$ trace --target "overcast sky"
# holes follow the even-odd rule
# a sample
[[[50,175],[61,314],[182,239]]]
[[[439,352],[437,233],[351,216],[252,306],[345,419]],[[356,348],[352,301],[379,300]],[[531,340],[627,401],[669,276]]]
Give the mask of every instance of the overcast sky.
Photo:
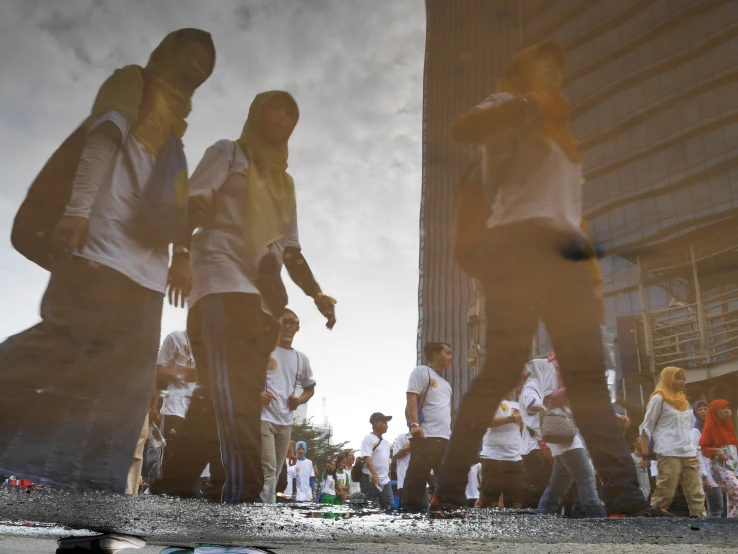
[[[404,431],[404,391],[416,358],[418,223],[421,182],[421,118],[425,20],[423,0],[220,0],[216,2],[189,0],[0,0],[0,165],[3,177],[0,189],[0,276],[5,312],[0,320],[0,337],[11,335],[38,322],[38,306],[49,276],[14,251],[8,241],[12,219],[30,183],[51,153],[88,113],[100,83],[116,68],[132,63],[144,65],[153,47],[170,31],[183,27],[199,27],[212,33],[218,53],[214,75],[197,91],[184,141],[191,172],[208,146],[221,138],[238,138],[252,100],[259,91],[281,88],[292,93],[301,107],[301,118],[290,143],[290,171],[296,182],[302,249],[324,291],[338,299],[336,328],[329,333],[311,300],[289,282],[290,304],[303,321],[294,346],[309,355],[318,384],[308,414],[321,422],[323,397],[338,441],[350,441],[355,447],[369,430],[368,417],[375,410],[396,416],[387,438]],[[185,327],[185,311],[165,308],[161,335]]]

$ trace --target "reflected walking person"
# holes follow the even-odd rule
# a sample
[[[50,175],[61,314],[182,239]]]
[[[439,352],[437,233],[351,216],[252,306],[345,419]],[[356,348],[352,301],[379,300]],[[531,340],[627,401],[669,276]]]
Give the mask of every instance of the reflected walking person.
[[[604,484],[604,493],[612,511],[630,515],[657,515],[643,499],[624,438],[611,407],[605,375],[604,353],[600,328],[602,309],[595,292],[596,281],[591,272],[593,253],[582,225],[582,158],[578,141],[568,128],[572,110],[562,91],[566,58],[564,46],[553,40],[527,47],[512,59],[498,83],[498,92],[471,111],[456,118],[450,129],[455,140],[481,147],[482,189],[491,214],[483,219],[487,228],[479,231],[481,241],[474,255],[477,278],[483,283],[486,313],[486,361],[462,399],[439,477],[439,485],[431,507],[436,512],[464,505],[464,482],[490,418],[506,391],[514,388],[531,349],[532,338],[542,319],[558,357],[563,378],[567,385],[572,412]]]
[[[169,34],[154,50],[145,69],[131,64],[115,71],[100,87],[88,120],[64,143],[37,178],[14,223],[13,244],[27,256],[52,272],[41,306],[41,323],[6,340],[0,347],[0,384],[8,393],[0,404],[0,473],[23,475],[35,482],[64,487],[123,493],[154,386],[164,293],[176,267],[169,270],[169,244],[186,240],[183,190],[186,186],[187,170],[181,140],[185,132],[195,90],[207,80],[215,65],[215,49],[209,33],[195,29],[182,29]],[[53,203],[64,195],[61,169],[75,168],[68,204],[55,214]],[[53,222],[61,213],[49,243],[43,233],[26,233],[36,217]]]

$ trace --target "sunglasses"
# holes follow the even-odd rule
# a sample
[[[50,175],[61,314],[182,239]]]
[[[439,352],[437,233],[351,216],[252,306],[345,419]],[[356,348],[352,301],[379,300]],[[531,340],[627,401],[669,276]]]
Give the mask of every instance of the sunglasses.
[[[292,318],[282,318],[281,323],[284,324],[299,325],[300,321]]]

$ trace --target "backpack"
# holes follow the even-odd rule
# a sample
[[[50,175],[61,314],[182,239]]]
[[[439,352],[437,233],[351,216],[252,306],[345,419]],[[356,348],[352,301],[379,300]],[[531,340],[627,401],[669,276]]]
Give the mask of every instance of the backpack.
[[[88,138],[87,119],[60,145],[48,160],[30,186],[28,192],[15,217],[11,233],[11,243],[19,253],[46,270],[51,270],[51,234],[63,215],[71,196],[73,181],[76,175],[78,163]],[[144,90],[139,108],[140,118],[152,108],[152,98],[151,75],[141,67]]]

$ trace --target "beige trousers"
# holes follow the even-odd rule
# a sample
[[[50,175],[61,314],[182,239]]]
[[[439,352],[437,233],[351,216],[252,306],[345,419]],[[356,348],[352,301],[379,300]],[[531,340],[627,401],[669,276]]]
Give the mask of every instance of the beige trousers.
[[[658,474],[656,478],[656,488],[651,497],[651,505],[668,510],[672,502],[677,486],[681,483],[689,507],[690,515],[698,517],[707,517],[705,506],[705,498],[701,475],[701,469],[698,457],[674,457],[657,455]]]
[[[147,413],[137,444],[136,449],[134,453],[133,462],[129,470],[125,494],[133,495],[138,494],[141,475],[142,471],[144,450],[146,441],[149,433],[149,417]]]

